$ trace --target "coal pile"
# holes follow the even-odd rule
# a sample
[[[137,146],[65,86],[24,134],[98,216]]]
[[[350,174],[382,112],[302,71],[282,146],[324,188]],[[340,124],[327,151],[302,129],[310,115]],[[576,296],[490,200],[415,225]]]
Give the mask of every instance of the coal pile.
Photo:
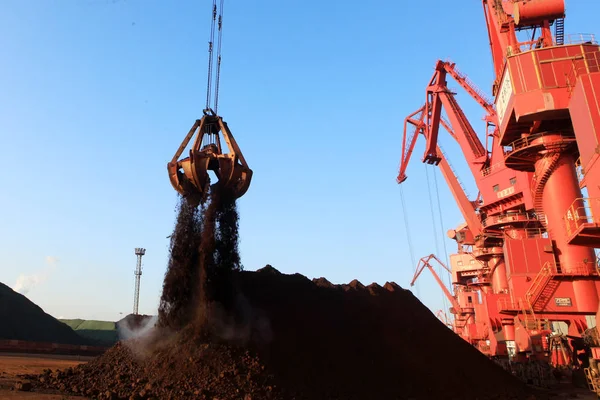
[[[170,342],[154,347],[151,356],[139,354],[140,349],[119,343],[108,351],[101,357],[74,369],[55,371],[46,370],[41,376],[34,377],[37,381],[35,386],[57,389],[61,392],[101,399],[223,399],[278,399],[272,396],[274,388],[270,383],[272,379],[265,371],[259,361],[246,350],[219,344],[197,342],[183,335]]]
[[[256,272],[241,272],[241,289],[252,305],[255,317],[263,320],[264,324],[255,324],[264,328],[268,321],[269,344],[258,348],[267,369],[273,371],[280,386],[302,399],[479,399],[530,398],[527,388],[449,330],[409,291],[392,282],[386,283],[383,287],[376,284],[365,286],[356,280],[346,285],[333,285],[324,278],[310,280],[299,274],[285,275],[268,266]]]
[[[243,297],[237,299],[247,307],[243,321],[221,330],[221,338],[210,343],[196,337],[189,328],[158,340],[147,338],[119,344],[97,359],[70,371],[45,375],[41,378],[47,386],[99,398],[133,398],[269,399],[527,399],[531,393],[523,385],[450,331],[409,292],[392,283],[364,286],[355,281],[347,285],[332,285],[324,279],[312,281],[301,275],[285,275],[268,266],[256,272],[236,273]]]
[[[95,360],[71,370],[46,373],[33,379],[37,390],[50,388],[100,399],[209,399],[213,400],[306,399],[530,399],[530,392],[526,387],[449,330],[408,291],[393,283],[365,286],[356,280],[346,285],[333,285],[324,278],[312,280],[298,274],[286,275],[269,266],[255,272],[242,271],[237,250],[237,216],[234,199],[225,192],[213,194],[211,201],[196,208],[182,201],[171,243],[171,256],[164,283],[158,322],[153,330],[120,343]]]
[[[67,325],[59,321],[50,315],[46,313],[38,306],[32,302],[26,297],[14,291],[9,287],[0,282],[0,339],[29,341],[77,345],[86,345],[91,344],[89,340],[81,337]]]

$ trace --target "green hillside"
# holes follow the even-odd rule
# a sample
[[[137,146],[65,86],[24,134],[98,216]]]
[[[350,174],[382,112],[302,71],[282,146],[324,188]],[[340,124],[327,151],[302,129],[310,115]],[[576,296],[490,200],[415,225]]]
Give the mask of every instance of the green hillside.
[[[60,321],[66,324],[82,337],[93,341],[101,345],[112,345],[118,341],[118,336],[115,322],[90,320],[74,319],[61,319]]]

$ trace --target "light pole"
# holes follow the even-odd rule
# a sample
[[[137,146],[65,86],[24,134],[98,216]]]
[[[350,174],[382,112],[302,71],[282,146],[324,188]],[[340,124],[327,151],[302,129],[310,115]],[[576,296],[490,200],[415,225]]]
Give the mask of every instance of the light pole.
[[[135,288],[134,301],[133,314],[138,315],[139,298],[140,284],[142,272],[142,256],[145,255],[146,249],[142,248],[135,248],[135,253],[137,257],[137,264],[135,272],[134,271],[135,277]]]

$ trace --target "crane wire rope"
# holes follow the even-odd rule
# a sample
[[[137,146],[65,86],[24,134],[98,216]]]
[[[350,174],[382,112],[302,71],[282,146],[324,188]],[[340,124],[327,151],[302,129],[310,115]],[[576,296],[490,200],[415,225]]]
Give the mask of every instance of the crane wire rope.
[[[432,220],[433,237],[434,237],[436,252],[436,257],[439,253],[439,247],[437,230],[433,200],[433,199],[429,174],[429,170],[426,163],[425,165],[425,169],[429,196],[428,197],[429,201]]]
[[[208,53],[209,54],[208,59],[207,83],[207,87],[205,112],[209,110],[210,106],[211,97],[212,91],[212,78],[213,56],[213,50],[214,44],[215,28],[217,13],[217,9],[216,0],[213,0],[212,11],[211,29],[210,29]]]
[[[401,205],[403,212],[403,217],[409,250],[410,259],[414,269],[413,274],[416,273],[417,263],[414,254],[413,244],[412,243],[410,229],[406,207],[406,204],[402,184],[400,184]],[[416,288],[416,295],[420,300],[420,288],[418,282],[415,282]]]
[[[445,256],[444,260],[447,266],[449,265],[449,260],[446,242],[445,238],[443,234],[444,228],[443,218],[441,204],[439,191],[439,187],[437,179],[437,170],[434,173],[434,181],[436,193],[438,209],[440,221],[440,225],[442,242]],[[444,281],[448,283],[448,288],[451,288],[451,279],[446,272],[444,275],[446,278]]]
[[[221,52],[222,44],[222,34],[223,12],[224,0],[221,0],[220,3],[218,23],[218,34],[217,57],[217,71],[215,87],[215,96],[214,109],[216,114],[218,114],[218,108],[219,94],[220,82],[221,64],[222,56]]]
[[[432,195],[430,179],[427,164],[424,164],[425,166],[428,190],[432,221],[432,225],[435,244],[436,250],[436,257],[440,252],[439,243],[439,239],[437,231],[436,223],[435,212],[433,201],[433,195]],[[443,280],[444,270],[441,265],[438,265],[438,275],[445,285],[445,281]],[[447,300],[443,290],[441,294],[443,305],[445,310],[448,308]],[[434,175],[435,177],[435,170]]]
[[[217,0],[213,0],[212,5],[212,17],[209,37],[208,56],[207,88],[206,99],[206,103],[204,111],[205,114],[212,111],[216,115],[218,111],[218,107],[220,82],[221,65],[222,55],[221,51],[222,47],[222,35],[223,13],[224,0],[220,0],[219,8],[217,8]],[[216,76],[213,82],[213,72],[215,61],[214,53],[215,45],[215,31],[218,31],[216,49],[217,47],[216,62]],[[214,101],[212,109],[211,107],[211,101],[213,98],[213,84],[214,82]]]

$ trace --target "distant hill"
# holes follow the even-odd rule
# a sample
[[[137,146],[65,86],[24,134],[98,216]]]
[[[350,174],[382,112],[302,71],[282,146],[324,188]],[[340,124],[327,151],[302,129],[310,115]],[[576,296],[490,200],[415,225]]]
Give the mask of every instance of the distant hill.
[[[72,328],[78,335],[104,346],[111,346],[116,343],[119,339],[117,332],[117,327],[115,322],[91,320],[75,319],[61,319],[60,321]]]
[[[0,339],[19,340],[79,345],[86,345],[93,344],[87,339],[79,335],[67,325],[61,322],[45,312],[38,306],[22,295],[14,291],[9,287],[0,282]]]
[[[154,325],[156,317],[145,315],[136,315],[130,314],[116,322],[76,319],[61,319],[60,321],[68,325],[78,334],[87,339],[94,341],[99,344],[105,346],[111,346],[120,340],[126,339],[137,333],[140,333]]]

